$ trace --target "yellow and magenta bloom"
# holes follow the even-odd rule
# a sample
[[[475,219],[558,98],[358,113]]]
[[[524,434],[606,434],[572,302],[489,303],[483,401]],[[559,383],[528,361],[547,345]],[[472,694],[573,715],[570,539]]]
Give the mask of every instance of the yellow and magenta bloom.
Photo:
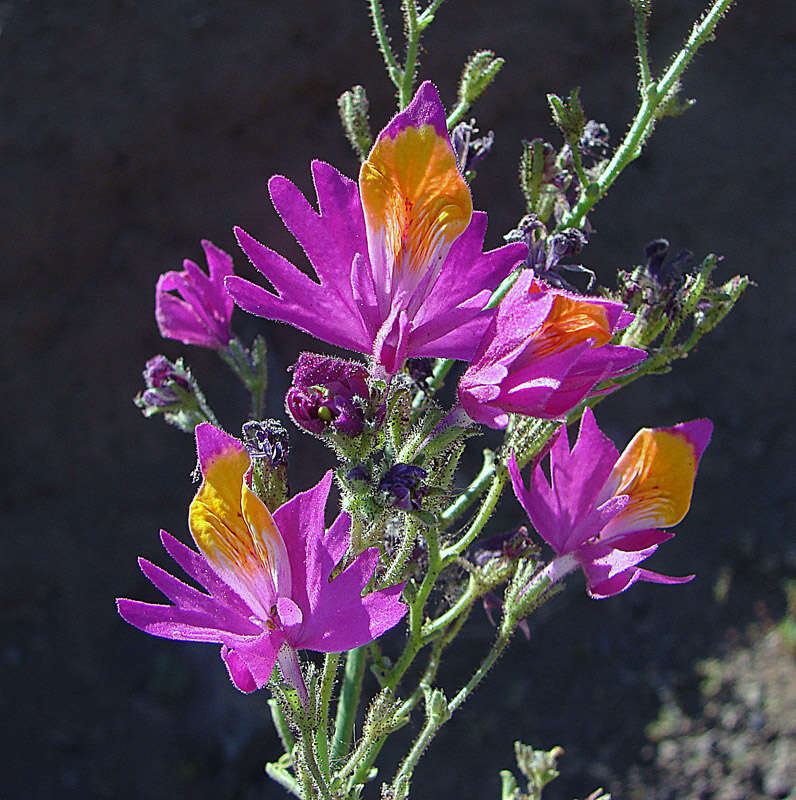
[[[620,456],[610,440],[599,430],[591,410],[585,409],[577,442],[570,451],[566,428],[562,429],[550,452],[549,481],[539,463],[533,471],[528,489],[524,484],[513,454],[509,461],[509,469],[515,494],[538,532],[557,554],[544,571],[553,583],[579,567],[584,571],[590,596],[601,599],[624,591],[638,581],[671,584],[688,582],[695,576],[675,577],[662,575],[639,566],[662,543],[675,535],[665,530],[679,523],[688,511],[699,461],[710,440],[713,424],[704,418],[671,427],[639,430]]]
[[[372,356],[382,372],[389,375],[400,370],[406,358],[433,356],[469,360],[494,311],[483,310],[493,290],[526,255],[525,245],[511,244],[485,254],[482,250],[487,214],[473,211],[470,191],[459,171],[447,131],[444,109],[433,84],[424,82],[411,103],[382,130],[360,172],[358,185],[321,161],[311,164],[318,204],[317,213],[293,183],[278,175],[269,181],[270,196],[279,215],[306,252],[318,278],[318,282],[238,228],[236,232],[242,248],[275,289],[276,294],[234,275],[226,279],[227,290],[241,308],[257,315],[285,322],[330,343]]]
[[[573,294],[550,286],[536,279],[532,271],[528,270],[522,273],[500,304],[481,341],[470,365],[462,377],[458,391],[461,404],[471,418],[494,428],[505,428],[512,413],[548,419],[561,419],[584,399],[594,394],[596,385],[609,378],[626,372],[645,358],[645,351],[635,348],[610,344],[613,335],[628,325],[633,318],[619,302]]]
[[[119,613],[128,622],[146,633],[175,640],[221,643],[221,656],[237,689],[249,693],[269,682],[277,659],[284,677],[307,699],[295,651],[302,649],[326,652],[346,651],[371,641],[399,622],[408,609],[400,600],[403,583],[361,596],[377,565],[380,552],[374,546],[360,554],[331,581],[332,572],[348,550],[350,517],[342,512],[326,530],[323,514],[333,478],[330,470],[315,488],[296,495],[271,513],[246,483],[252,462],[241,442],[207,423],[196,427],[196,442],[203,481],[189,509],[189,525],[198,553],[162,530],[161,539],[167,552],[205,591],[189,586],[143,558],[138,560],[143,573],[174,605],[157,605],[126,599],[117,600]]]

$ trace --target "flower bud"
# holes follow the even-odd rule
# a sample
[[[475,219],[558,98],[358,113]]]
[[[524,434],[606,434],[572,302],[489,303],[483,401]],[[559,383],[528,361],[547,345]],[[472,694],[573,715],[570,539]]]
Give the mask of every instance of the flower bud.
[[[496,57],[494,52],[487,50],[481,50],[475,52],[466,63],[461,76],[459,88],[459,102],[469,105],[473,103],[493,81],[505,62],[503,58]]]
[[[163,355],[157,355],[146,362],[145,368],[142,374],[147,388],[141,396],[142,403],[160,408],[166,407],[179,403],[181,398],[178,389],[185,391],[190,390],[186,372],[178,365],[171,362]]]
[[[370,393],[367,381],[368,373],[364,365],[317,354],[302,353],[293,368],[293,383],[286,396],[287,411],[297,425],[318,436],[328,429],[352,438],[364,432],[366,422],[377,422],[381,410],[372,408]]]
[[[200,390],[181,359],[171,363],[164,355],[157,355],[147,361],[143,373],[146,389],[134,398],[134,402],[146,417],[162,413],[165,420],[186,432],[192,433],[195,426],[208,418],[199,401]]]
[[[409,464],[397,463],[390,468],[379,483],[378,489],[384,493],[386,505],[407,511],[419,510],[423,499],[428,493],[428,487],[421,483],[428,476],[425,470],[417,466]]]
[[[368,114],[369,104],[365,90],[361,85],[355,85],[352,89],[344,92],[338,99],[338,108],[342,125],[346,136],[361,161],[365,160],[374,140],[370,131]]]

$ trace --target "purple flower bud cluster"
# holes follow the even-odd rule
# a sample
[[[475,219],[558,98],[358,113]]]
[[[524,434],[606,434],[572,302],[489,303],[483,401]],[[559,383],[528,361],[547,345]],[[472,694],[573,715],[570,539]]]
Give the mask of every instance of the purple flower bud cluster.
[[[330,429],[349,437],[359,436],[364,430],[366,422],[384,415],[384,408],[374,411],[371,407],[371,396],[367,381],[368,373],[364,365],[318,354],[302,353],[293,368],[293,383],[286,396],[286,408],[293,421],[300,427],[317,435]]]
[[[378,489],[385,493],[387,505],[407,511],[420,509],[423,498],[428,494],[428,488],[422,482],[427,476],[427,472],[423,469],[412,464],[397,463],[392,466],[383,477],[379,483]]]
[[[254,462],[262,460],[267,461],[270,466],[274,468],[286,465],[289,449],[288,432],[278,420],[269,419],[261,421],[249,421],[243,425],[243,442],[249,455]]]
[[[189,383],[183,369],[177,364],[172,363],[164,356],[159,354],[148,360],[142,373],[147,389],[141,394],[141,401],[143,405],[161,408],[170,406],[180,402],[180,396],[175,387],[189,390]]]

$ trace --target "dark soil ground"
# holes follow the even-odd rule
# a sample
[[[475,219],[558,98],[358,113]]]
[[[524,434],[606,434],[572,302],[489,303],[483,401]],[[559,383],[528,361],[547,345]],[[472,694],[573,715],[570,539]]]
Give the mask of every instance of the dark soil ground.
[[[139,553],[159,561],[158,527],[184,537],[193,456],[190,438],[140,414],[132,405],[144,360],[156,353],[184,354],[178,343],[160,341],[151,311],[157,274],[199,254],[203,236],[234,253],[234,223],[291,257],[301,257],[267,201],[264,182],[277,171],[310,190],[309,159],[321,157],[353,176],[357,165],[338,127],[335,98],[355,82],[367,86],[375,129],[392,114],[392,99],[362,3],[340,0],[286,4],[203,0],[50,2],[14,0],[0,4],[1,223],[4,245],[1,384],[3,557],[1,563],[3,798],[254,798],[283,796],[261,770],[278,753],[262,695],[244,698],[231,688],[214,647],[177,645],[143,636],[114,615],[114,596],[155,597],[134,564]],[[417,797],[497,798],[499,769],[512,767],[514,739],[547,749],[562,744],[561,776],[544,795],[552,800],[584,796],[601,784],[617,798],[794,798],[796,752],[792,621],[786,617],[785,581],[794,574],[794,432],[790,406],[794,388],[793,119],[795,18],[788,0],[742,0],[686,74],[685,94],[699,101],[683,118],[666,121],[592,218],[597,230],[583,258],[607,283],[615,269],[639,262],[646,241],[664,235],[676,247],[725,255],[719,277],[748,272],[758,284],[697,352],[665,378],[645,379],[600,407],[600,423],[620,445],[638,428],[709,415],[717,428],[699,473],[692,512],[650,566],[673,574],[698,573],[687,587],[642,586],[606,602],[589,601],[578,578],[533,620],[530,641],[518,639],[476,696],[441,734],[417,771]],[[496,148],[474,182],[475,206],[490,210],[487,245],[496,247],[523,211],[515,176],[521,138],[552,137],[544,93],[580,87],[587,110],[620,137],[633,113],[635,84],[630,16],[625,2],[447,0],[425,41],[421,75],[435,79],[446,102],[453,101],[460,64],[475,47],[491,47],[508,60],[504,72],[475,111],[482,128],[496,130]],[[239,315],[235,324],[245,337],[265,329],[272,351],[271,415],[280,416],[286,366],[314,343],[288,328]],[[693,0],[655,2],[651,54],[659,69],[701,7]],[[188,360],[231,429],[236,428],[246,399],[230,392],[212,354],[189,348]],[[472,670],[493,632],[477,612],[447,664],[442,679],[453,688]],[[326,455],[296,433],[291,470],[295,488],[316,481]],[[508,502],[493,531],[520,522],[519,510]]]

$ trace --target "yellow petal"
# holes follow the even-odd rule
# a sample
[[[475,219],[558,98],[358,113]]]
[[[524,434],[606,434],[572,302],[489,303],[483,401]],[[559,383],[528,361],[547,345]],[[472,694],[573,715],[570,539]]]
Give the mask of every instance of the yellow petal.
[[[379,139],[361,169],[359,181],[362,202],[368,229],[378,233],[377,238],[384,243],[385,256],[398,272],[421,273],[436,266],[446,256],[450,246],[468,225],[472,214],[472,201],[469,189],[458,170],[452,149],[446,138],[439,135],[433,125],[427,124],[420,127],[407,127],[394,138],[386,135]]]
[[[671,429],[642,429],[636,434],[618,460],[607,482],[611,495],[630,495],[630,503],[604,530],[603,535],[625,531],[674,526],[681,521],[689,509],[698,462],[693,444],[686,435]]]

